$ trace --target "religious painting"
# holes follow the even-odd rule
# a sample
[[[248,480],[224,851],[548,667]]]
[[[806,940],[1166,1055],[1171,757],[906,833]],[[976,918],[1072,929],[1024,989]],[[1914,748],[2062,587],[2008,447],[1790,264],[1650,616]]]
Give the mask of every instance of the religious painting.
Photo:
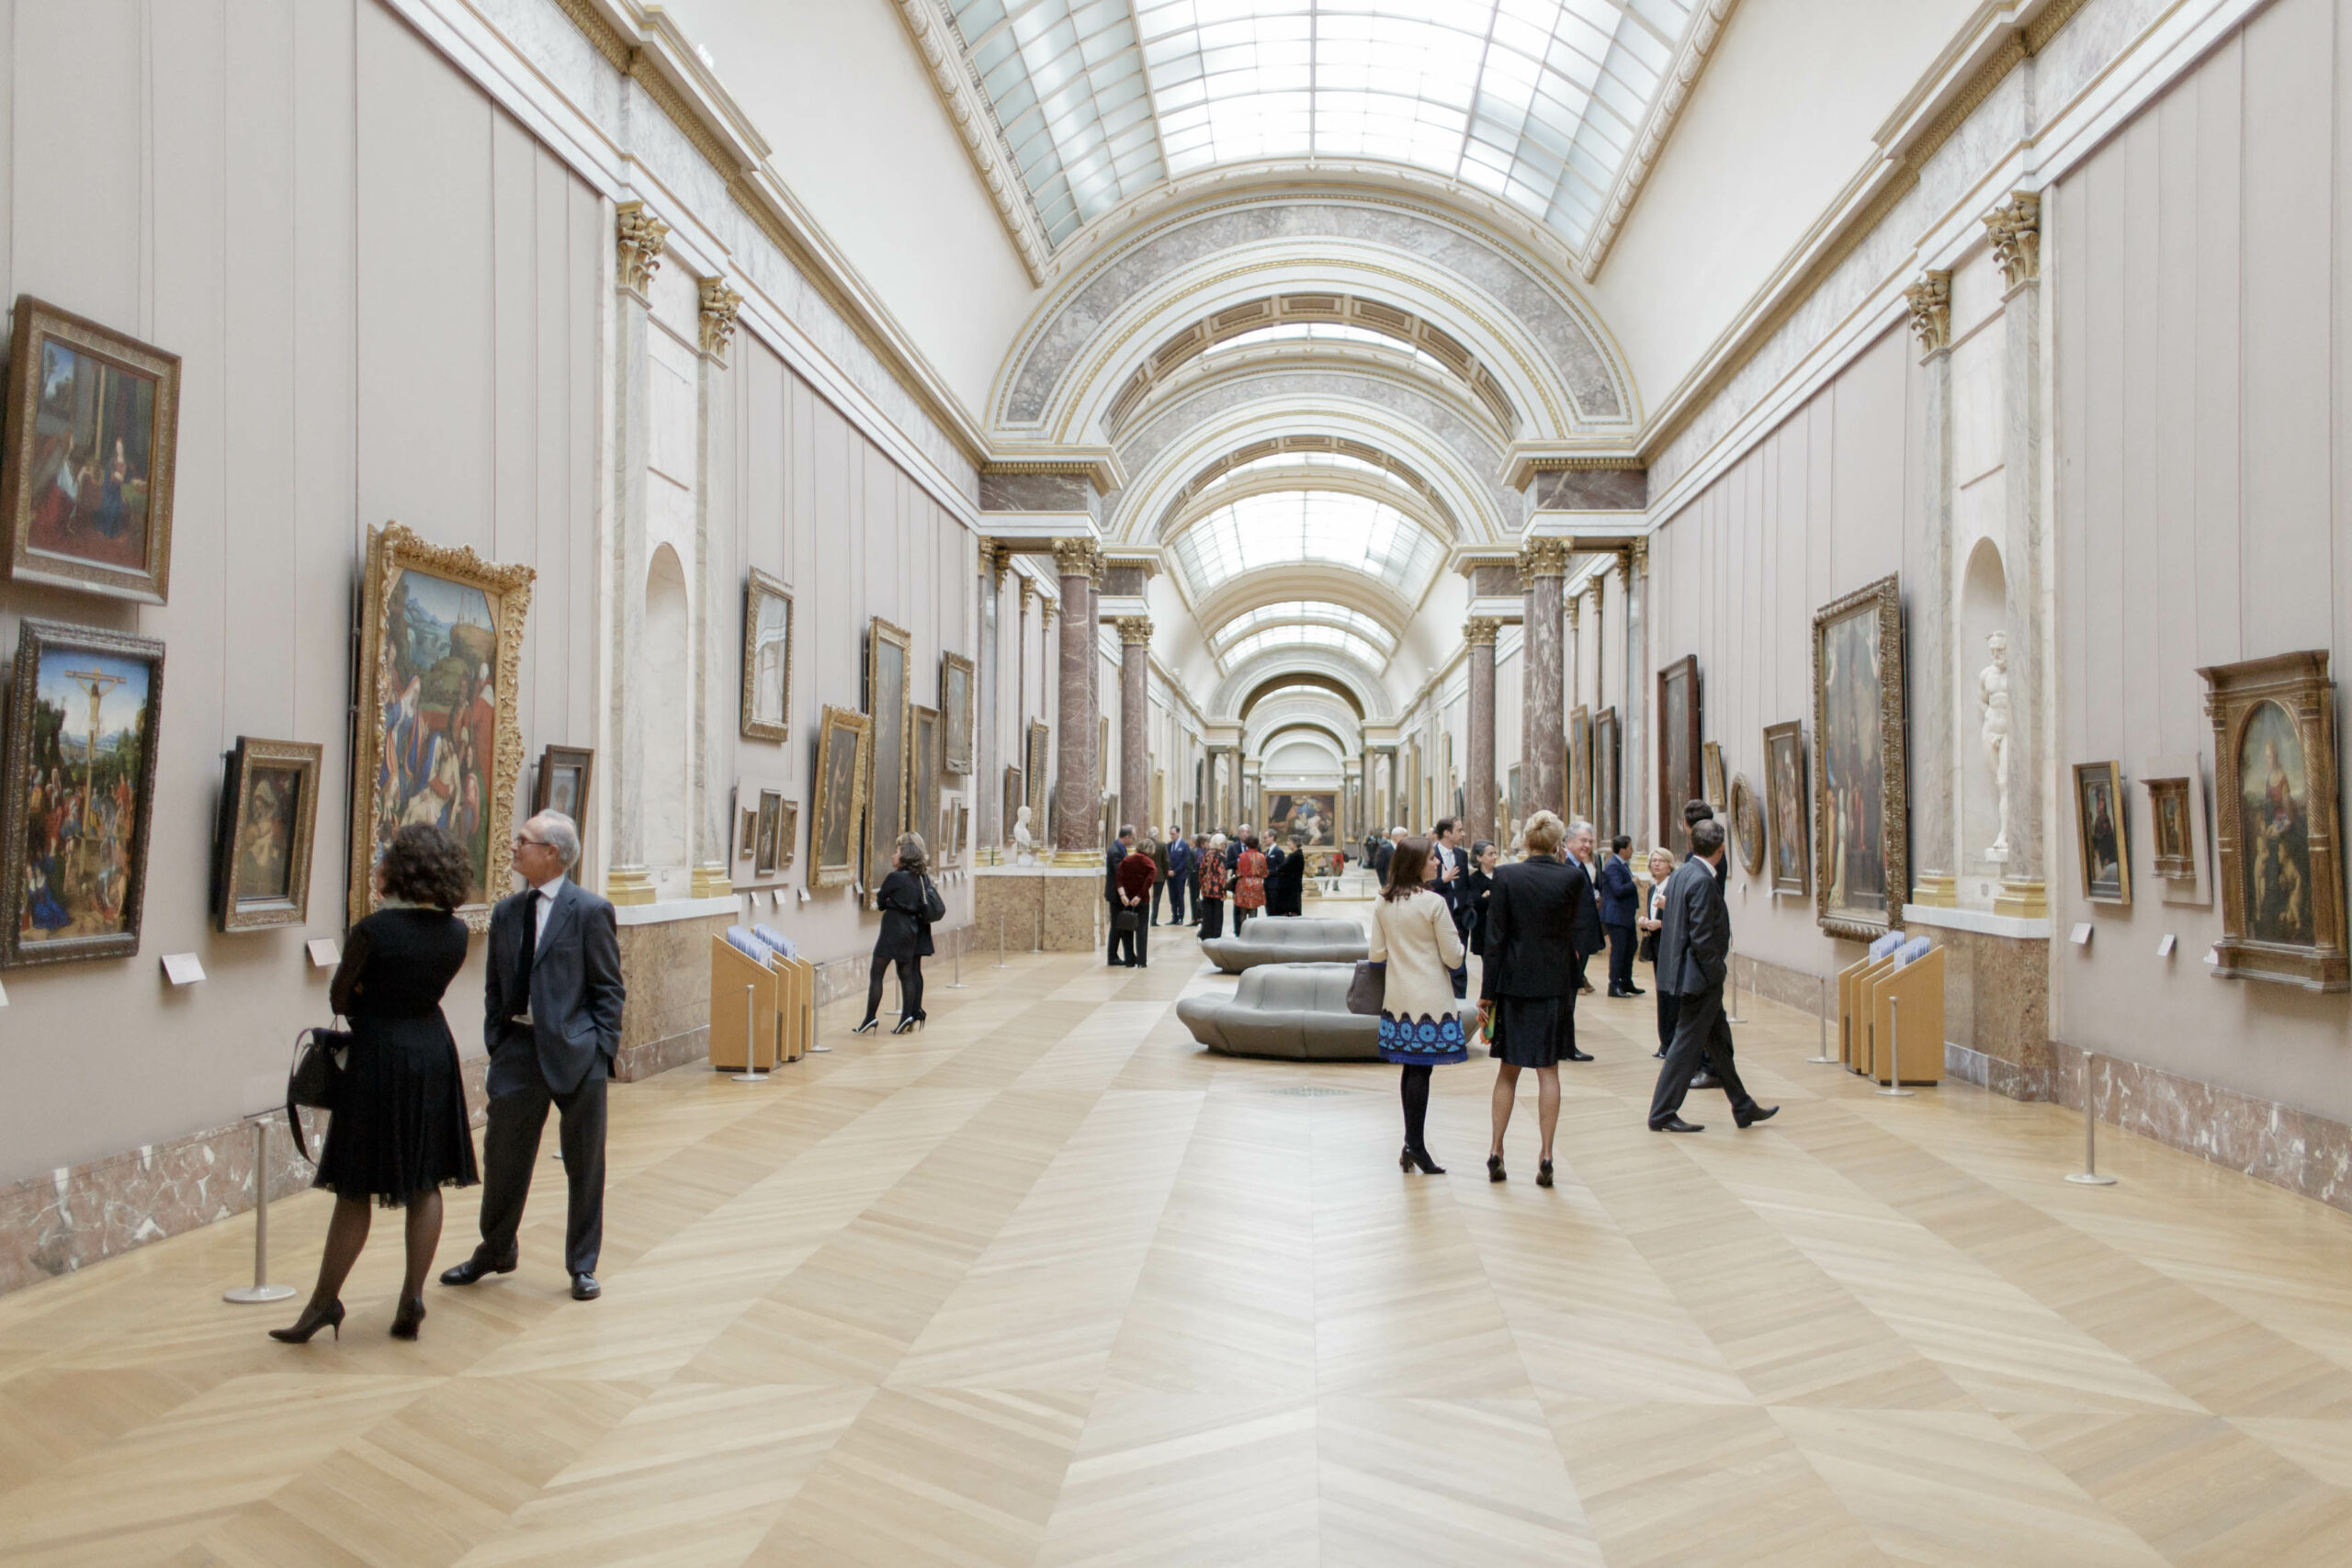
[[[788,795],[786,782],[772,777],[744,776],[737,778],[734,793],[737,829],[731,851],[730,881],[740,889],[775,882],[794,863],[798,807]]]
[[[789,590],[780,580],[754,567],[749,570],[744,595],[742,664],[740,731],[746,738],[777,740],[788,739],[792,665],[793,600]]]
[[[910,819],[909,676],[911,641],[909,632],[877,617],[871,619],[866,649],[865,708],[873,722],[865,782],[865,846],[864,885],[867,897],[876,897],[890,868],[899,835],[907,829]]]
[[[228,933],[305,923],[322,747],[317,744],[240,737],[226,759],[214,848],[212,910],[217,930]]]
[[[1028,795],[1026,803],[1032,809],[1031,833],[1042,845],[1047,842],[1045,828],[1047,802],[1050,797],[1048,789],[1051,733],[1049,726],[1034,720],[1029,727],[1026,744]]]
[[[1310,849],[1332,849],[1338,845],[1337,792],[1269,792],[1265,796],[1266,842],[1287,844],[1295,838]]]
[[[1009,848],[1015,844],[1013,830],[1019,823],[1019,812],[1027,802],[1023,770],[1009,764],[1004,770],[1003,785],[1001,831],[1004,845]],[[1032,835],[1035,838],[1035,830],[1033,825]]]
[[[161,604],[168,600],[179,357],[23,295],[17,300],[0,481],[0,534],[6,535],[5,561],[13,578]]]
[[[1606,845],[1623,830],[1621,792],[1621,761],[1622,740],[1618,713],[1613,706],[1602,709],[1593,719],[1593,769],[1594,787],[1593,818],[1600,842]]]
[[[1701,692],[1697,658],[1690,654],[1663,668],[1658,674],[1656,712],[1658,716],[1659,820],[1661,840],[1679,860],[1689,854],[1689,835],[1683,809],[1691,799],[1701,798],[1703,786],[1701,772]]]
[[[476,932],[487,930],[491,906],[506,883],[503,856],[521,767],[522,741],[516,716],[517,673],[535,573],[529,567],[487,563],[470,549],[432,547],[399,523],[370,530],[361,622],[360,718],[355,761],[348,917],[355,923],[375,909],[374,863],[401,827],[420,823],[439,827],[458,840],[467,857],[472,892],[458,912]]]
[[[1811,891],[1811,840],[1807,819],[1806,763],[1801,719],[1768,726],[1763,732],[1766,764],[1766,804],[1769,824],[1771,892],[1803,897]]]
[[[1733,844],[1736,857],[1751,877],[1762,873],[1766,859],[1766,831],[1763,813],[1752,785],[1745,773],[1736,775],[1729,785],[1728,810]]]
[[[594,753],[592,749],[552,745],[545,746],[537,770],[533,800],[533,813],[554,811],[565,816],[580,828],[584,841]]]
[[[2078,850],[2084,897],[2091,901],[2129,906],[2131,899],[2128,844],[2122,806],[2122,780],[2118,763],[2111,761],[2075,764],[2074,776]]]
[[[1702,752],[1704,797],[1719,815],[1727,812],[1729,806],[1724,767],[1719,742],[1709,741],[1702,744]]]
[[[865,715],[828,705],[821,711],[814,778],[811,862],[807,881],[812,889],[848,885],[857,880],[861,857],[857,828],[867,795],[867,773],[871,765],[873,720]]]
[[[1870,942],[1897,925],[1909,884],[1905,739],[1906,731],[1899,581],[1890,575],[1824,606],[1814,616],[1812,654],[1818,924],[1832,934]]]
[[[936,832],[940,816],[942,716],[936,709],[917,705],[911,707],[909,818],[920,827],[916,830]],[[929,847],[935,854],[941,847],[934,841]]]
[[[942,653],[940,678],[940,708],[943,728],[942,772],[961,775],[973,773],[976,728],[974,667],[972,661],[954,653]]]
[[[2341,990],[2352,980],[2346,953],[2333,688],[2326,650],[2313,650],[2201,670],[2215,735],[2219,791],[2217,845],[2223,910],[2223,937],[2216,948],[2220,976],[2285,982],[2318,990]]]
[[[19,623],[0,798],[0,903],[7,908],[0,941],[0,967],[136,954],[139,948],[161,712],[164,650],[162,642],[98,629],[28,618]]]
[[[1566,735],[1568,791],[1566,814],[1570,819],[1593,820],[1595,793],[1592,773],[1592,726],[1589,708],[1579,705],[1568,716]]]
[[[2190,779],[2184,777],[2143,779],[2150,801],[2150,829],[2153,843],[2152,868],[2156,877],[2174,882],[2195,881],[2195,855],[2192,831]]]

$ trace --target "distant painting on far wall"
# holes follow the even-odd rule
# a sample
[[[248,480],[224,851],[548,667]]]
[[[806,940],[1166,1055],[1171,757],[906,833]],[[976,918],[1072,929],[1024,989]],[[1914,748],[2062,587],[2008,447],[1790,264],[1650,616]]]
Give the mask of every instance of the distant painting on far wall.
[[[1588,708],[1580,705],[1568,715],[1566,737],[1567,759],[1568,818],[1590,821],[1596,812],[1592,763],[1592,725]]]
[[[918,705],[911,707],[909,817],[914,831],[935,836],[940,817],[942,716],[934,709]],[[935,840],[926,845],[935,859],[942,850]]]
[[[1811,847],[1805,785],[1806,767],[1802,721],[1792,720],[1767,727],[1762,735],[1766,757],[1766,795],[1769,824],[1770,884],[1773,893],[1804,896],[1811,891]]]
[[[2320,991],[2343,990],[2352,979],[2346,954],[2340,808],[2334,717],[2335,691],[2326,650],[2312,650],[2199,670],[2208,683],[2207,706],[2214,727],[2217,779],[2216,842],[2224,934],[2215,949],[2219,976],[2286,982]]]
[[[1613,706],[1602,709],[1593,719],[1594,823],[1601,843],[1605,845],[1627,829],[1623,826],[1621,756],[1622,743],[1617,709]]]
[[[972,660],[953,653],[943,653],[940,675],[940,706],[943,725],[942,770],[959,776],[975,773],[975,669]]]
[[[6,563],[13,577],[155,604],[168,601],[179,358],[25,295],[16,302],[4,451],[0,453],[0,534],[6,534]]]
[[[1326,849],[1337,847],[1337,792],[1267,792],[1265,813],[1268,841],[1287,845],[1295,835],[1308,848]]]
[[[1813,658],[1818,864],[1816,897],[1819,924],[1833,934],[1871,941],[1894,925],[1908,889],[1907,800],[1903,747],[1905,729],[1899,583],[1892,575],[1833,603],[1815,614]]]
[[[2128,843],[2124,823],[2121,778],[2118,765],[2111,761],[2074,766],[2077,836],[2084,897],[2090,901],[2126,905],[2131,902]]]
[[[907,631],[876,616],[870,620],[867,645],[865,708],[873,722],[865,785],[866,842],[864,885],[868,897],[876,897],[891,865],[899,835],[909,826],[909,677],[911,640]]]
[[[1661,670],[1657,678],[1659,813],[1660,840],[1680,859],[1689,853],[1689,837],[1683,811],[1689,801],[1700,797],[1703,785],[1700,774],[1701,696],[1696,656],[1686,656]]]
[[[865,772],[870,763],[872,722],[865,715],[827,705],[820,713],[812,808],[812,846],[807,883],[812,889],[848,885],[856,881],[861,856],[857,830],[865,797]],[[757,822],[754,804],[753,852],[757,854]]]

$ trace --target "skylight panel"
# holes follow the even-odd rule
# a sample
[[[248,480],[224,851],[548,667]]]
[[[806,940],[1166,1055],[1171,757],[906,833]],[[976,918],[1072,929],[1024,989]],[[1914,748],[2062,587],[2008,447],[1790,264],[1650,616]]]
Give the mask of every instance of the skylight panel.
[[[1246,637],[1218,656],[1219,668],[1229,670],[1272,649],[1296,648],[1323,648],[1344,654],[1377,671],[1386,664],[1389,655],[1355,635],[1335,627],[1317,625],[1301,625],[1265,630]]]
[[[1197,600],[1234,576],[1270,568],[1312,562],[1341,566],[1378,579],[1409,602],[1419,599],[1443,554],[1440,541],[1394,505],[1372,498],[1334,491],[1291,490],[1242,497],[1198,519],[1176,536],[1171,548],[1191,596]]]
[[[1320,625],[1350,634],[1370,644],[1384,659],[1394,652],[1395,636],[1376,620],[1345,605],[1327,601],[1290,601],[1259,606],[1227,622],[1211,639],[1212,650],[1222,657],[1239,641],[1267,627]]]

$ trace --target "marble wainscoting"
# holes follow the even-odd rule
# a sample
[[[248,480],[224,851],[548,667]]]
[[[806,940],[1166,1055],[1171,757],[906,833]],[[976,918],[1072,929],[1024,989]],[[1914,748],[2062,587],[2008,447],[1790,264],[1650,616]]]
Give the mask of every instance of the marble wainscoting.
[[[620,908],[616,910],[622,973],[628,994],[619,1048],[616,1057],[616,1076],[623,1081],[637,1081],[707,1056],[711,967],[710,941],[743,919],[739,900],[731,896]]]
[[[993,949],[1001,920],[1004,943],[1009,952],[1082,952],[1097,946],[1098,915],[1105,873],[1097,867],[1004,866],[978,868],[973,874],[975,920],[984,946]]]
[[[2052,1046],[2048,1037],[2050,931],[2047,919],[2019,919],[1969,909],[1906,906],[1906,931],[1928,935],[1946,952],[1946,1003],[1947,1071],[2014,1100],[2041,1100],[2051,1099]]]

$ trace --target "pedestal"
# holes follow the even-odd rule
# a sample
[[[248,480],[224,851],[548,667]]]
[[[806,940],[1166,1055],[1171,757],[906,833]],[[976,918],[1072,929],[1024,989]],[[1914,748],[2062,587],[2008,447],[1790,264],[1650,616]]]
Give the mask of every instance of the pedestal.
[[[2051,1098],[2052,1051],[2049,1037],[2049,922],[1962,908],[1942,908],[1914,903],[1905,908],[1905,927],[1931,929],[1946,957],[1944,1035],[1951,1074],[2015,1099],[2037,1100]]]
[[[1007,953],[1027,953],[1039,946],[1048,952],[1089,952],[1096,942],[1096,907],[1101,903],[1104,872],[1098,864],[1085,867],[1030,866],[979,867],[972,872],[977,951],[989,952],[997,945],[1001,919],[1003,947]]]

